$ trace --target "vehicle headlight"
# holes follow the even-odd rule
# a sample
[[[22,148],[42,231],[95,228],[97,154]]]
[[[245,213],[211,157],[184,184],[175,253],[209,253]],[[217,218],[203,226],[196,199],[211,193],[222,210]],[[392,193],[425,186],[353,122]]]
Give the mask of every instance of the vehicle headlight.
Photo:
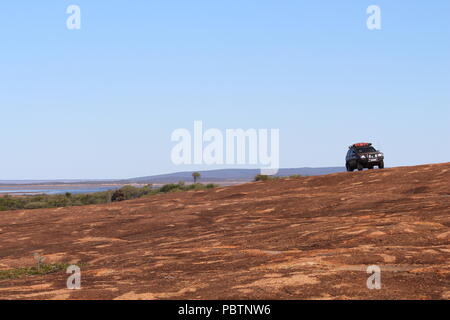
[[[364,155],[362,155],[361,158],[364,159],[367,157]]]
[[[383,157],[384,156],[383,153],[379,153],[378,156],[379,157]]]

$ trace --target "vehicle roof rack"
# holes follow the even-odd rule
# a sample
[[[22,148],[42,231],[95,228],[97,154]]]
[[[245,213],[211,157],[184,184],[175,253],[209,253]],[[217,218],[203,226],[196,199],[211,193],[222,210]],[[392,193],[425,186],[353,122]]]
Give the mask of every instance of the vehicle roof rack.
[[[349,147],[349,148],[356,147],[367,147],[372,146],[372,143],[356,143],[350,146]]]

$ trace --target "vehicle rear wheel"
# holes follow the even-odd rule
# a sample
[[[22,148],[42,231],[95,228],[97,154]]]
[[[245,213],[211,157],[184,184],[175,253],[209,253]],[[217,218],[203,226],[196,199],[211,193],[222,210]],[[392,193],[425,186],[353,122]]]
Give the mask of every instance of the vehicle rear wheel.
[[[357,163],[357,167],[358,171],[362,171],[364,167],[363,166],[361,163]]]
[[[384,169],[384,161],[381,161],[378,166],[379,169]]]

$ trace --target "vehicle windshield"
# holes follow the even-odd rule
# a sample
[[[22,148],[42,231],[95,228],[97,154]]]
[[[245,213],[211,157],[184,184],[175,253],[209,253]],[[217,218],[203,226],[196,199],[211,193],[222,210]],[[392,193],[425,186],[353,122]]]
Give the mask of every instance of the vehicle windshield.
[[[363,153],[376,152],[375,148],[373,147],[362,147],[357,149],[357,153]]]

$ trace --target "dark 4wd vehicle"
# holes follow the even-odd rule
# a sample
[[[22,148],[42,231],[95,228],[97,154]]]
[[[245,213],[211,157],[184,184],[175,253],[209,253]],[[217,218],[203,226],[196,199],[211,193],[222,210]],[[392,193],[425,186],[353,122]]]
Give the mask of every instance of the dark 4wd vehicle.
[[[384,154],[374,148],[371,143],[357,143],[350,146],[346,158],[346,167],[347,171],[351,172],[357,169],[361,172],[364,168],[373,169],[376,165],[380,169],[384,169]]]

